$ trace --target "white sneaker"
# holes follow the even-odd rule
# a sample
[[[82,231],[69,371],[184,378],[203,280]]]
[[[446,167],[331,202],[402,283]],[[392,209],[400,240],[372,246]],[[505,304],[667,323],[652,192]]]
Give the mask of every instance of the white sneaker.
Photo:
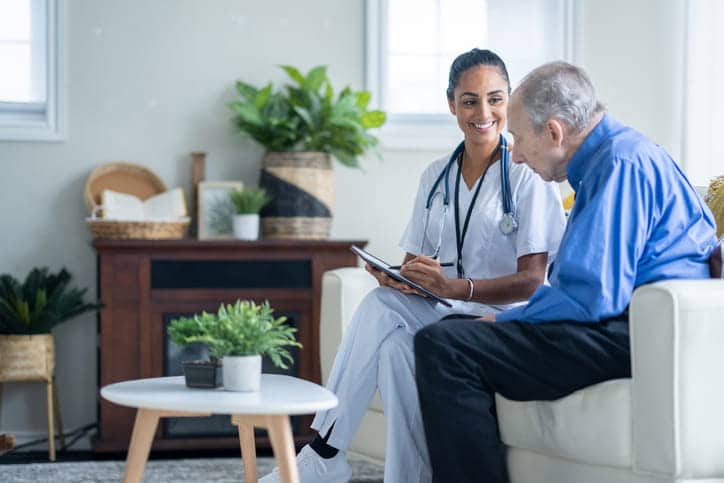
[[[296,459],[299,475],[299,479],[300,483],[348,483],[351,477],[351,469],[345,458],[344,453],[340,450],[334,458],[325,459],[318,455],[309,445],[305,445],[301,450]],[[279,468],[275,468],[272,472],[259,480],[259,483],[281,483]]]

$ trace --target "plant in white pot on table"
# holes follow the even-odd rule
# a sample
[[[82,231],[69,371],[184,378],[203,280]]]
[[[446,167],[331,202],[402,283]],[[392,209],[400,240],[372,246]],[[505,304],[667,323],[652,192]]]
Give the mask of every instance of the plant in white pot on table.
[[[243,189],[230,192],[230,198],[235,210],[235,214],[232,219],[234,238],[244,240],[257,240],[259,237],[259,213],[264,206],[268,204],[271,200],[264,188],[256,189]]]
[[[203,312],[192,317],[183,317],[173,320],[169,325],[168,332],[173,341],[179,346],[199,341],[207,346],[212,359],[221,360],[223,371],[223,388],[230,391],[256,391],[260,390],[261,374],[261,357],[266,354],[275,366],[286,369],[293,359],[288,347],[302,347],[295,339],[296,328],[286,325],[286,317],[275,318],[268,302],[258,305],[251,301],[237,301],[233,304],[221,305],[215,315]]]

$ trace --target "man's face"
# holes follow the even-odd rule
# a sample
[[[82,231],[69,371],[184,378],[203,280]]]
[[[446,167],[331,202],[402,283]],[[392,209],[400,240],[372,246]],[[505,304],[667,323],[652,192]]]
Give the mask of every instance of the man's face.
[[[513,135],[514,141],[512,160],[516,163],[525,163],[545,181],[564,181],[566,176],[564,154],[559,143],[546,125],[538,134],[534,129],[529,116],[523,108],[518,96],[514,92],[508,107],[508,130]]]

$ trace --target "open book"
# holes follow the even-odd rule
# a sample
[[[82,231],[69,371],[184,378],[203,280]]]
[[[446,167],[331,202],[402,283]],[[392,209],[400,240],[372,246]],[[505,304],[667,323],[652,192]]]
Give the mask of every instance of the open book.
[[[109,220],[134,221],[176,221],[180,218],[187,216],[184,194],[181,188],[175,188],[143,200],[133,195],[107,190],[102,191],[102,200],[103,218]]]

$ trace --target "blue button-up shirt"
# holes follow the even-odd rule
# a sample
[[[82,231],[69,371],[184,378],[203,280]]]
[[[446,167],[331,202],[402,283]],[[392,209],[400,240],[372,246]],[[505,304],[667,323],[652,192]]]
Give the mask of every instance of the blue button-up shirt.
[[[576,192],[575,202],[550,277],[550,286],[539,286],[527,305],[500,312],[495,318],[500,321],[517,320],[528,322],[561,321],[596,322],[620,315],[627,309],[634,289],[643,284],[665,279],[709,277],[708,257],[716,242],[714,218],[711,213],[672,158],[660,147],[638,132],[605,115],[572,157],[567,167],[567,178]]]

